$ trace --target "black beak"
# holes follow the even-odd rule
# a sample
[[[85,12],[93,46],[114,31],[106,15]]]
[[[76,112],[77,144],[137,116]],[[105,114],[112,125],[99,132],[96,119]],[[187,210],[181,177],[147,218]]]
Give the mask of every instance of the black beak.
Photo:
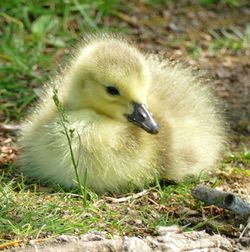
[[[134,103],[134,109],[132,114],[128,115],[127,114],[127,119],[131,122],[142,128],[149,133],[153,134],[157,134],[159,131],[159,127],[152,116],[152,115],[147,108],[145,104],[142,104]]]

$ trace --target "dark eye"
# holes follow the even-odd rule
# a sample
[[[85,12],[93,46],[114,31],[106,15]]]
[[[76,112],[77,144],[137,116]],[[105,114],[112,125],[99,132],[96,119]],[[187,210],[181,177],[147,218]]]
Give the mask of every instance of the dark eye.
[[[121,95],[120,94],[117,88],[116,88],[112,86],[108,86],[106,90],[107,90],[108,93],[115,96],[115,95],[119,96],[117,95]]]

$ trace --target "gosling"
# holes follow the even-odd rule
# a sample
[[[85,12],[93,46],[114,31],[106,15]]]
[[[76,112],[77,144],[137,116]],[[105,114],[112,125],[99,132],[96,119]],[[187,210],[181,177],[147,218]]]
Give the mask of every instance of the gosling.
[[[86,173],[88,178],[88,188],[100,194],[108,192],[115,193],[127,192],[133,189],[141,189],[157,178],[180,182],[186,177],[192,175],[199,175],[202,171],[207,172],[215,167],[224,147],[225,137],[224,123],[209,87],[205,85],[203,79],[193,74],[191,70],[159,58],[155,55],[142,54],[135,46],[123,39],[108,35],[101,35],[87,38],[75,53],[65,70],[46,86],[41,100],[22,126],[20,142],[22,150],[19,162],[24,173],[43,182],[57,183],[64,187],[68,188],[77,186],[75,172],[73,168],[69,147],[66,137],[62,133],[62,126],[58,123],[60,114],[53,100],[53,89],[58,89],[58,97],[68,116],[68,127],[75,130],[72,139],[72,148],[75,156],[78,160],[78,172],[82,184]]]

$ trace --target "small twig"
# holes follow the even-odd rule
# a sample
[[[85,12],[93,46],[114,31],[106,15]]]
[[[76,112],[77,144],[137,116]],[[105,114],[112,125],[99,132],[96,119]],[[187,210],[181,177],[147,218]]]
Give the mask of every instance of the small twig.
[[[16,240],[18,241],[7,242],[9,243],[0,244],[0,250],[2,250],[10,248],[10,247],[18,245],[24,241],[22,240]]]
[[[150,198],[148,198],[149,201],[158,207],[159,207],[159,204],[152,199]]]
[[[210,188],[204,185],[199,185],[199,186],[192,190],[192,195],[193,197],[205,202],[209,204],[212,204],[232,211],[243,216],[247,216],[250,215],[250,204],[234,194]]]
[[[7,133],[11,132],[9,133],[16,133],[16,131],[20,130],[21,126],[20,128],[20,125],[8,124],[2,124],[1,122],[0,127],[0,131],[2,131]]]
[[[241,239],[248,230],[250,230],[250,218],[249,218],[246,225],[241,233],[239,238]]]
[[[133,199],[139,198],[149,193],[149,190],[145,190],[136,194],[131,195],[126,197],[118,198],[109,197],[105,197],[105,199],[112,202],[113,203],[119,203],[126,202]]]
[[[138,27],[138,21],[133,17],[132,17],[125,13],[121,12],[116,12],[115,15],[122,20],[135,27]]]
[[[59,195],[66,196],[70,196],[76,198],[84,198],[84,196],[79,194],[70,193],[66,192],[64,193],[56,192],[58,193],[53,193],[53,195],[57,195],[61,196]]]
[[[53,239],[59,236],[60,235],[52,235],[52,236],[44,238],[37,238],[29,241],[29,243],[34,244],[39,243],[43,243]]]

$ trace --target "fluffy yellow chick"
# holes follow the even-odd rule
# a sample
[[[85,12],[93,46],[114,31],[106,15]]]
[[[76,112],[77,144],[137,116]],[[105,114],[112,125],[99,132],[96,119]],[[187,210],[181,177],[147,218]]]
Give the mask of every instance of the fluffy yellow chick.
[[[54,182],[66,187],[77,187],[76,180],[66,137],[61,132],[63,127],[58,124],[58,112],[52,98],[54,86],[58,89],[58,96],[68,115],[69,127],[75,130],[72,146],[75,156],[79,158],[78,171],[83,184],[86,169],[88,178],[88,187],[98,193],[127,191],[133,188],[141,188],[147,183],[157,178],[179,181],[189,175],[198,175],[203,171],[207,171],[214,168],[224,146],[224,130],[223,123],[218,114],[214,99],[208,88],[199,77],[194,76],[189,69],[183,68],[177,64],[174,65],[153,55],[145,55],[125,40],[112,36],[103,35],[89,38],[77,51],[65,71],[45,87],[45,93],[37,107],[23,126],[21,139],[22,153],[20,161],[24,173],[45,182]]]

